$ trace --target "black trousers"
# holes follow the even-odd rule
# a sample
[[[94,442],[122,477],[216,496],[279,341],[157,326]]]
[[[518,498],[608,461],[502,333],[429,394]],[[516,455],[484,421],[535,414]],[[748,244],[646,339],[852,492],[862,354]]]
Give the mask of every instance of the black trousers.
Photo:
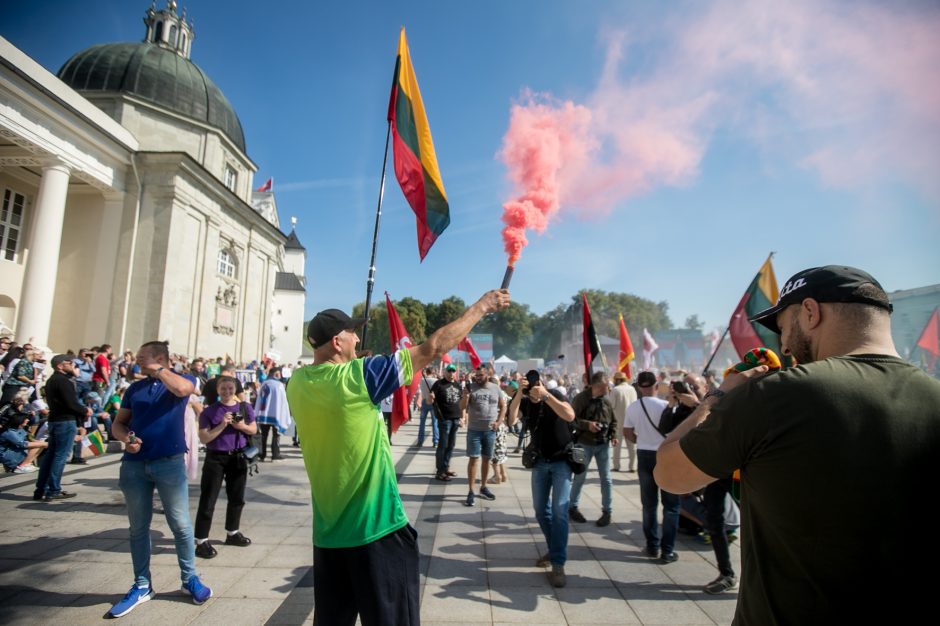
[[[709,534],[720,574],[724,576],[734,576],[734,571],[730,560],[729,544],[725,530],[724,517],[724,509],[725,497],[731,491],[733,480],[731,476],[712,482],[705,488],[704,501],[706,512],[706,527]]]
[[[314,624],[318,626],[354,626],[358,614],[363,626],[418,626],[420,622],[419,607],[419,583],[417,533],[409,524],[402,528],[366,545],[350,548],[328,548],[314,547],[314,587],[315,601]]]
[[[201,492],[196,517],[194,535],[197,539],[208,538],[211,528],[214,510],[223,480],[225,481],[227,504],[225,528],[231,532],[239,529],[240,519],[245,503],[244,497],[247,480],[247,462],[240,453],[231,455],[208,450],[204,461],[201,482]]]
[[[281,457],[280,446],[279,440],[280,436],[279,432],[276,426],[268,424],[260,424],[260,435],[261,439],[260,454],[260,459],[264,460],[267,456],[267,445],[269,432],[271,435],[271,450],[272,458],[277,458]]]

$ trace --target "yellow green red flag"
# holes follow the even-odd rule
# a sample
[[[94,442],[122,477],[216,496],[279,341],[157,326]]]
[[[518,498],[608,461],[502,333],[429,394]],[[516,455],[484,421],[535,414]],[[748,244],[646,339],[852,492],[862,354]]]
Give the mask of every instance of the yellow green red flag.
[[[437,238],[449,224],[449,207],[435,153],[432,137],[406,40],[405,29],[401,28],[400,37],[388,111],[388,117],[393,135],[394,169],[404,195],[416,216],[419,253],[422,261]]]

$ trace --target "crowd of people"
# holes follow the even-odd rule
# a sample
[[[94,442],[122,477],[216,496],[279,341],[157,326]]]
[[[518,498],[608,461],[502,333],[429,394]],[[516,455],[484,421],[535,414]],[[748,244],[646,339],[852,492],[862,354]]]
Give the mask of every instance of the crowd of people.
[[[929,577],[913,577],[889,596],[858,603],[858,592],[879,573],[916,571],[925,551],[911,549],[905,527],[917,518],[940,442],[940,384],[898,357],[891,339],[889,298],[873,276],[852,267],[828,266],[802,271],[786,282],[778,302],[750,319],[780,335],[783,354],[794,359],[793,367],[729,370],[724,376],[642,371],[631,381],[625,373],[593,372],[579,380],[535,370],[497,378],[486,364],[461,377],[452,365],[436,374],[432,366],[484,317],[508,307],[509,291],[492,290],[422,343],[382,355],[360,355],[358,329],[365,323],[334,308],[319,312],[307,327],[315,361],[286,375],[273,367],[251,403],[253,380],[241,384],[233,364],[219,363],[218,376],[202,378],[199,358],[188,364],[172,357],[165,342],[146,342],[124,365],[121,376],[134,376],[110,421],[110,436],[124,445],[119,481],[127,506],[134,585],[109,614],[118,618],[152,598],[149,531],[156,489],[175,540],[183,588],[198,605],[212,595],[195,570],[195,557],[212,558],[217,552],[208,539],[216,500],[224,482],[228,498],[225,546],[245,547],[252,542],[239,529],[246,475],[261,452],[255,444],[259,423],[279,432],[293,416],[310,485],[313,514],[315,624],[420,624],[417,533],[404,512],[390,448],[391,430],[381,416],[383,401],[424,372],[414,411],[419,418],[418,447],[431,435],[436,447],[434,480],[448,482],[459,476],[452,463],[459,428],[466,427],[466,507],[497,497],[488,486],[508,480],[505,463],[512,441],[530,475],[533,508],[547,548],[537,562],[554,587],[565,587],[569,523],[588,523],[580,500],[590,471],[598,472],[601,507],[595,525],[603,527],[614,521],[611,471],[636,472],[642,511],[643,553],[666,567],[679,559],[675,540],[681,529],[696,533],[714,549],[719,575],[702,589],[714,595],[740,587],[735,624],[824,623],[921,617],[927,609]],[[47,433],[34,499],[70,498],[59,484],[62,466],[101,406],[87,404],[89,392],[104,398],[114,393],[110,346],[91,355],[55,355],[44,389]],[[19,469],[43,450],[31,445],[24,400],[35,402],[41,360],[24,349],[9,371],[3,395],[19,408],[8,416],[3,440],[26,456],[10,461]],[[191,461],[199,442],[206,446],[195,531],[188,510],[188,480],[194,478]],[[741,526],[742,573],[734,572],[728,546]],[[740,475],[740,499],[731,496]]]

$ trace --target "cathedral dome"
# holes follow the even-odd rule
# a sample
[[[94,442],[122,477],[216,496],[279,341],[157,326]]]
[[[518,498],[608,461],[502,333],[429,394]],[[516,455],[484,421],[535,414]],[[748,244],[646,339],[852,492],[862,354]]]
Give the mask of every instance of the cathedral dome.
[[[76,54],[64,64],[58,73],[58,77],[72,88],[87,95],[93,92],[130,94],[171,111],[217,128],[229,138],[242,152],[246,152],[244,133],[239,119],[227,98],[199,67],[183,55],[162,45],[147,42],[143,43],[118,43],[95,45]]]

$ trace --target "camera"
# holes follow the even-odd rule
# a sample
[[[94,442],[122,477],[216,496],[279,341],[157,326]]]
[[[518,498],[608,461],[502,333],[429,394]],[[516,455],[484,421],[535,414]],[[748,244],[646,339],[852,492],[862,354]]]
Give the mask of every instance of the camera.
[[[234,412],[232,420],[235,423],[239,423],[245,420],[245,416],[241,407],[240,407],[238,411]]]
[[[671,386],[674,392],[681,394],[688,394],[692,393],[692,391],[688,384],[682,381],[673,381]]]
[[[523,394],[528,396],[528,391],[533,387],[540,384],[540,376],[538,370],[530,370],[525,376],[528,386],[523,389]]]

